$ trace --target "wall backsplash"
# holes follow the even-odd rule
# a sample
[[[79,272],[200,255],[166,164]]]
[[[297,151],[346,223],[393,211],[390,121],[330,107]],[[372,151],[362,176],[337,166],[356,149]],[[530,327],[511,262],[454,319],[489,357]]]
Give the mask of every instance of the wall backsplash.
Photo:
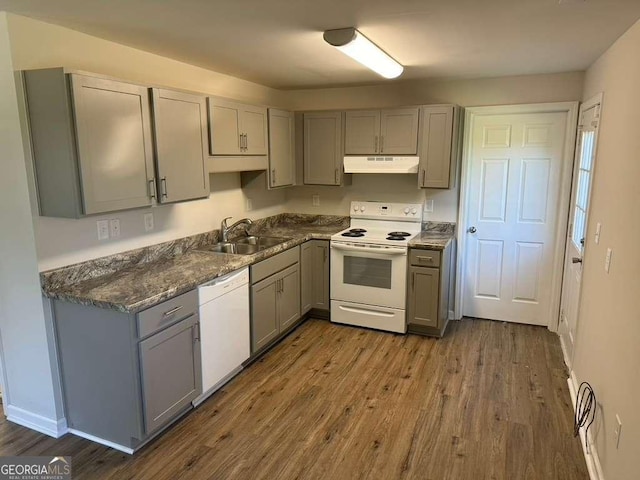
[[[451,222],[457,222],[458,189],[448,190],[424,189],[418,188],[417,176],[413,174],[352,174],[352,185],[340,187],[322,186],[300,186],[287,189],[285,210],[289,212],[344,215],[348,215],[351,201],[359,201],[364,200],[403,203],[424,203],[426,199],[434,199],[434,212],[425,214],[425,220]],[[320,195],[320,206],[312,206],[312,195]]]

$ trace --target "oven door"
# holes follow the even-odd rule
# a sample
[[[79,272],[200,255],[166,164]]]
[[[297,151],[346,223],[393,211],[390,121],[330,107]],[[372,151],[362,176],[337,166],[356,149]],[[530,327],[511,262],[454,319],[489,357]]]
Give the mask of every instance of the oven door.
[[[331,242],[331,299],[336,300],[403,309],[405,308],[405,301],[407,249],[403,247],[385,246]]]

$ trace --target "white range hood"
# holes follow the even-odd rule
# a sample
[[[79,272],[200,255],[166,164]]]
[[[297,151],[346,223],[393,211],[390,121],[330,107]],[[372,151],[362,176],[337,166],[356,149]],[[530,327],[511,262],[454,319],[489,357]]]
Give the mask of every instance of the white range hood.
[[[344,173],[398,173],[403,174],[418,173],[419,156],[344,156]]]

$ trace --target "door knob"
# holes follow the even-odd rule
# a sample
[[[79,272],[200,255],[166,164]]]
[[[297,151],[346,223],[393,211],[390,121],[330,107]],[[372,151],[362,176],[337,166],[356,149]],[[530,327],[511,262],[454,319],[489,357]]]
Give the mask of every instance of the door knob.
[[[582,258],[578,257],[572,257],[572,263],[574,264],[578,263],[582,263]]]
[[[470,226],[472,227],[469,227],[467,231],[469,232],[467,233],[476,233],[477,230],[475,226]]]

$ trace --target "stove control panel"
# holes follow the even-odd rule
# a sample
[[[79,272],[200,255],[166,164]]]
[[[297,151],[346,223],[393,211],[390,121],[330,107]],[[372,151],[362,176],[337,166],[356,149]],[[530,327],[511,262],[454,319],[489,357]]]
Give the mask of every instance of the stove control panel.
[[[423,208],[422,204],[404,204],[396,203],[374,202],[367,201],[361,202],[355,201],[351,203],[351,218],[383,219],[400,221],[421,222]]]

